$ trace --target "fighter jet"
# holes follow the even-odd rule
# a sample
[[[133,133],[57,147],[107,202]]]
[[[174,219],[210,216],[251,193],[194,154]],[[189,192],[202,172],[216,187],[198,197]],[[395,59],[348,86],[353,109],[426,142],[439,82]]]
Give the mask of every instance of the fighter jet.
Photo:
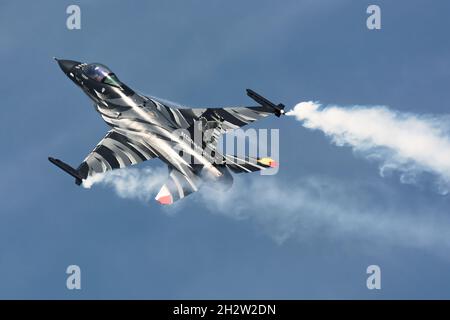
[[[214,108],[186,108],[155,97],[149,97],[138,93],[119,80],[115,73],[103,64],[97,63],[88,64],[70,60],[55,59],[65,75],[84,91],[94,103],[94,108],[111,128],[104,137],[76,169],[58,159],[49,157],[49,161],[73,177],[78,186],[94,176],[112,170],[124,168],[157,157],[167,164],[169,171],[167,182],[162,186],[155,199],[162,204],[171,204],[198,190],[203,183],[210,181],[231,186],[233,179],[231,173],[252,172],[276,166],[276,162],[270,158],[239,158],[234,155],[223,155],[216,150],[218,141],[222,134],[273,114],[279,117],[284,114],[284,105],[273,103],[248,88],[246,94],[257,102],[259,106]],[[191,138],[196,130],[205,133],[198,142]],[[180,135],[180,131],[190,134]]]

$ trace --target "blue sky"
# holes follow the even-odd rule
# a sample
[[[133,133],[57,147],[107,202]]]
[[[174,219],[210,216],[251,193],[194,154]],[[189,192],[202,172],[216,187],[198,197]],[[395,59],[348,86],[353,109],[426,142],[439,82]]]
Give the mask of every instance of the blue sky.
[[[319,132],[306,130],[291,118],[262,120],[255,128],[280,128],[280,172],[274,177],[251,175],[238,179],[235,194],[249,186],[261,193],[248,197],[270,198],[270,188],[296,188],[317,181],[331,187],[326,193],[310,197],[321,209],[313,212],[282,211],[290,205],[273,199],[266,210],[236,202],[236,215],[207,205],[200,195],[191,196],[175,209],[163,209],[155,203],[119,198],[111,188],[95,186],[89,191],[75,186],[72,179],[46,161],[50,154],[76,166],[106,133],[107,127],[96,114],[89,99],[64,76],[51,57],[106,63],[132,89],[192,106],[221,106],[251,103],[244,93],[248,87],[290,107],[301,101],[311,100],[342,105],[386,105],[402,112],[447,114],[450,106],[450,44],[448,40],[450,3],[446,1],[292,1],[271,1],[43,1],[36,3],[21,1],[2,1],[0,5],[0,57],[2,61],[2,124],[0,132],[4,146],[0,162],[4,173],[0,182],[0,298],[144,298],[153,299],[248,298],[287,299],[332,298],[450,298],[450,209],[450,197],[437,194],[430,185],[406,185],[399,182],[398,176],[380,177],[377,165],[355,156],[349,148],[338,148]],[[67,291],[65,270],[72,263],[82,267],[82,291]],[[82,30],[70,31],[65,27],[67,5],[79,4],[82,14]],[[366,268],[375,263],[382,269],[382,290],[373,292],[366,288]],[[382,30],[370,32],[366,27],[367,5],[378,4],[382,12]],[[353,222],[346,209],[367,218],[364,227]],[[334,208],[337,213],[328,220],[327,209]],[[161,167],[157,159],[144,166]],[[419,242],[415,237],[418,229],[425,235]]]

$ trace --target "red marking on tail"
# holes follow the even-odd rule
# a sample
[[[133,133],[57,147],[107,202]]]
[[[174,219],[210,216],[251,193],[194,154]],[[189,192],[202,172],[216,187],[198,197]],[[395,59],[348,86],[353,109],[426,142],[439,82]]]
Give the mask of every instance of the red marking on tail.
[[[157,200],[160,204],[167,205],[172,204],[172,197],[169,195],[165,196],[163,196],[157,199]]]

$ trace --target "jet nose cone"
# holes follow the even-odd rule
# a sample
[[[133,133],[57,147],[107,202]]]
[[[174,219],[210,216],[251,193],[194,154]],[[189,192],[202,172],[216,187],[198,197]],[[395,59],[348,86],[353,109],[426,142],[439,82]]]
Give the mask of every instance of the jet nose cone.
[[[74,66],[78,65],[82,63],[76,61],[70,60],[60,60],[55,58],[63,72],[66,74],[70,73]]]

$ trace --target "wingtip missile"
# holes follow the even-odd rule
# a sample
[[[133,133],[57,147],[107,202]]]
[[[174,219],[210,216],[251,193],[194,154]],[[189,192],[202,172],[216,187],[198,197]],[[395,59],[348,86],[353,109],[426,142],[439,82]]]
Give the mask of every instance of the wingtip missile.
[[[80,185],[82,182],[83,178],[78,170],[77,170],[73,168],[69,165],[58,159],[52,158],[53,157],[48,157],[48,159],[50,162],[76,179],[75,181],[77,185]]]
[[[260,95],[254,91],[250,89],[246,89],[247,95],[261,105],[268,108],[272,109],[274,113],[277,117],[279,117],[284,114],[285,114],[284,108],[285,108],[284,104],[281,104],[281,103],[277,105]]]

